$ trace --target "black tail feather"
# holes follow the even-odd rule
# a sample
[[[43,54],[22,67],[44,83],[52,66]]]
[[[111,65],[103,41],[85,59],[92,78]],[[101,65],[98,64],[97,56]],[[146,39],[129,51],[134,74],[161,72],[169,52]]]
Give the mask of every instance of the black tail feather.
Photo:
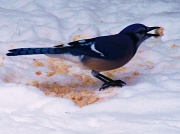
[[[56,54],[56,50],[54,50],[58,48],[18,48],[16,49],[12,49],[7,51],[11,52],[6,54],[8,56],[14,56],[23,55],[27,55],[42,54]]]

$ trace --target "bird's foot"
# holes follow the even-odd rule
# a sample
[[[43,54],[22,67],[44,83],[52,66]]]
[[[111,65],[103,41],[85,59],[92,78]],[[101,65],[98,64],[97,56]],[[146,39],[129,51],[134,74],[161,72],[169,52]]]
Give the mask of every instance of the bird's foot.
[[[126,83],[120,80],[110,80],[112,81],[105,82],[99,90],[100,91],[104,90],[109,87],[116,87],[114,86],[123,87],[125,84],[126,86]]]

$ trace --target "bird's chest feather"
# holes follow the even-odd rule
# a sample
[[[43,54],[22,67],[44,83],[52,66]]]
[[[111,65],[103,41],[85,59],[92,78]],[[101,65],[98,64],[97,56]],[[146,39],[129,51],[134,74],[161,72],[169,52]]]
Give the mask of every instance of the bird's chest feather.
[[[87,56],[82,59],[82,62],[85,67],[92,70],[102,71],[106,71],[115,69],[119,68],[123,66],[127,63],[133,58],[134,54],[134,53],[131,52],[133,51],[127,51],[125,55],[123,55],[125,56],[117,59],[103,59],[88,57]]]

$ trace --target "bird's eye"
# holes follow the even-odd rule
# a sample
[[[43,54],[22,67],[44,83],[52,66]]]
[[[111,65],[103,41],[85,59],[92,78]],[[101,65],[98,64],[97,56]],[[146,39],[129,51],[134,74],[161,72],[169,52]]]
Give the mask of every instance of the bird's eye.
[[[137,33],[141,34],[144,34],[144,31],[140,31]]]

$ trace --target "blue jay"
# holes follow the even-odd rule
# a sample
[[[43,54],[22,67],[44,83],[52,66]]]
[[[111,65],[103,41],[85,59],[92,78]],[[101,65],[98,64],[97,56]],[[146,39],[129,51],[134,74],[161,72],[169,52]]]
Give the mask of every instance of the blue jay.
[[[61,58],[80,64],[84,67],[89,69],[92,70],[92,75],[105,83],[102,86],[99,90],[103,90],[111,86],[117,86],[121,87],[125,85],[126,85],[126,83],[120,80],[113,80],[105,76],[100,73],[102,71],[106,71],[115,69],[123,66],[131,60],[136,53],[137,50],[141,43],[148,38],[153,36],[156,37],[161,36],[157,33],[149,33],[150,31],[159,29],[161,27],[148,27],[142,24],[132,24],[123,29],[120,33],[114,35],[106,36],[102,36],[94,38],[82,40],[80,40],[62,45],[54,46],[55,47],[41,48],[22,48],[12,49],[8,51],[10,52],[5,55],[10,56],[27,55],[40,54],[44,54],[51,57],[57,58]]]

